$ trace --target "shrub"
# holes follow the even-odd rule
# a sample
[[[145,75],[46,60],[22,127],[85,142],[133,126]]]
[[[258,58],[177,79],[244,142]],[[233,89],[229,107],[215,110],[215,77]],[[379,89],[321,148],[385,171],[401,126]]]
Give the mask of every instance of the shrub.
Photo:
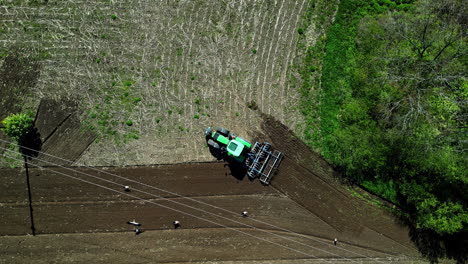
[[[201,117],[198,115],[194,115],[195,120],[196,119],[199,119]]]
[[[5,133],[7,135],[13,139],[19,141],[23,140],[24,138],[28,133],[31,129],[33,125],[33,118],[26,114],[13,114],[3,119],[2,123],[5,127],[2,129]]]
[[[126,123],[127,126],[132,126],[133,124],[134,123],[130,120],[126,121]]]

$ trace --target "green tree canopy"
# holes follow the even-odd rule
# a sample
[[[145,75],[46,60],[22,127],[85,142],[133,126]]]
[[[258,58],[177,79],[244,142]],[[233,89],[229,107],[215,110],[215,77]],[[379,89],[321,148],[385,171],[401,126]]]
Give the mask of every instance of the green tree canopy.
[[[366,109],[366,116],[360,113],[360,118],[351,123],[344,113],[340,119],[346,130],[351,125],[361,124],[367,119],[376,123],[379,130],[371,129],[380,135],[380,140],[386,147],[385,151],[373,151],[385,157],[385,164],[372,162],[373,174],[394,181],[401,197],[400,203],[410,210],[417,227],[433,230],[440,234],[451,234],[468,230],[467,189],[468,185],[466,149],[468,140],[467,123],[468,83],[466,77],[467,59],[466,31],[459,15],[464,10],[460,1],[448,0],[444,1],[422,1],[409,12],[395,11],[372,17],[363,18],[359,23],[356,40],[357,56],[358,63],[353,75],[353,100],[345,103],[343,109],[354,116],[351,105],[356,100],[365,106],[360,109]],[[372,143],[369,149],[380,150],[380,144]],[[369,130],[369,125],[361,126],[361,130]],[[370,166],[365,162],[360,162],[363,166]]]

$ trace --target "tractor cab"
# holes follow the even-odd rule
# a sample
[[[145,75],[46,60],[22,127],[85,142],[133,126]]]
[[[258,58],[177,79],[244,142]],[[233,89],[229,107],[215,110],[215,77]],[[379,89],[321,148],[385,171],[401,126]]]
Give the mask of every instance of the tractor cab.
[[[244,146],[242,143],[238,142],[234,139],[228,142],[227,149],[228,155],[232,155],[232,156],[236,157],[240,156],[244,148]]]

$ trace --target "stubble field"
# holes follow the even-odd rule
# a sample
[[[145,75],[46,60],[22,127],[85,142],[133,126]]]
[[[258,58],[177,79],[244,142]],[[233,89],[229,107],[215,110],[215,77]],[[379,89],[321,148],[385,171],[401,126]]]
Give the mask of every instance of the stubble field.
[[[4,58],[2,67],[10,67],[8,58],[24,63],[26,58],[39,64],[37,81],[29,84],[18,100],[24,105],[22,109],[36,110],[40,98],[78,102],[81,115],[82,127],[96,133],[99,137],[82,156],[80,162],[90,165],[156,164],[172,162],[204,161],[213,159],[206,151],[201,132],[206,126],[224,126],[249,139],[254,138],[259,128],[259,115],[255,109],[274,116],[293,129],[299,130],[302,119],[298,109],[299,93],[288,80],[297,54],[298,29],[305,11],[313,5],[318,15],[324,16],[333,11],[333,3],[301,0],[297,1],[260,0],[252,1],[179,1],[109,0],[93,1],[4,1],[0,4],[0,23],[2,30],[0,41],[0,55]],[[322,34],[312,22],[311,36]]]

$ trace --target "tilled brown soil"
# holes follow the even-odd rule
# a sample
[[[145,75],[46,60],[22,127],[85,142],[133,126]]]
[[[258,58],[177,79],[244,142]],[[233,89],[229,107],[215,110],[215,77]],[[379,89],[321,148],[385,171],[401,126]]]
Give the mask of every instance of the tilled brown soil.
[[[44,166],[50,166],[50,162],[62,165],[72,165],[73,161],[79,158],[82,154],[94,140],[96,136],[93,132],[80,123],[79,118],[80,113],[75,103],[65,100],[58,101],[50,99],[42,99],[38,108],[35,123],[40,141],[40,151],[37,156],[39,160],[34,160],[30,162]],[[54,158],[51,156],[60,156],[61,159]]]
[[[285,126],[270,117],[265,116],[262,128],[266,133],[264,139],[270,141],[274,146],[285,154],[285,158],[272,185],[287,196],[313,212],[328,224],[340,232],[340,236],[356,243],[363,243],[367,245],[378,245],[390,249],[391,245],[384,242],[391,240],[400,244],[401,248],[395,248],[396,252],[412,252],[414,248],[408,234],[408,230],[403,224],[399,224],[396,218],[387,211],[379,209],[374,205],[369,204],[356,197],[341,184],[337,180],[339,176],[318,154],[314,153]],[[385,237],[385,239],[375,239],[380,237]]]
[[[258,240],[246,238],[246,236],[226,229],[180,229],[177,230],[148,231],[138,236],[127,233],[69,234],[18,237],[4,237],[0,242],[3,257],[0,263],[189,263],[248,263],[273,263],[277,264],[322,263],[406,263],[410,264],[423,263],[418,261],[392,258],[354,258],[338,252],[336,248],[324,245],[313,245],[322,250],[329,250],[344,257],[329,257],[319,250],[315,249],[310,250],[307,254],[313,254],[316,258],[305,258],[299,253]],[[268,239],[276,243],[302,250],[290,242],[277,238],[273,238],[256,231],[240,229],[260,238]],[[286,237],[304,243],[310,243],[307,238],[284,234],[280,234]],[[358,250],[355,248],[343,245],[348,250]]]
[[[354,197],[335,180],[331,167],[301,143],[288,129],[272,119],[267,118],[263,128],[267,133],[263,137],[284,153],[285,157],[270,186],[232,176],[229,167],[219,162],[115,168],[62,168],[29,168],[32,191],[36,237],[23,236],[30,232],[29,214],[25,186],[25,169],[0,169],[0,208],[1,260],[5,263],[35,263],[65,262],[84,263],[90,261],[97,263],[119,262],[124,263],[182,263],[186,262],[221,263],[232,261],[239,263],[339,263],[343,261],[373,263],[411,263],[418,254],[411,244],[406,228],[400,225],[385,211]],[[143,233],[136,237],[126,222],[134,219],[143,224]],[[178,219],[183,226],[175,231],[171,223]],[[250,216],[245,219],[239,215],[246,209]],[[131,192],[123,192],[123,185],[130,186]],[[331,242],[336,237],[340,240],[335,247]],[[177,195],[187,196],[196,200],[187,200]],[[88,181],[83,182],[65,175]],[[408,256],[412,260],[400,260]]]

